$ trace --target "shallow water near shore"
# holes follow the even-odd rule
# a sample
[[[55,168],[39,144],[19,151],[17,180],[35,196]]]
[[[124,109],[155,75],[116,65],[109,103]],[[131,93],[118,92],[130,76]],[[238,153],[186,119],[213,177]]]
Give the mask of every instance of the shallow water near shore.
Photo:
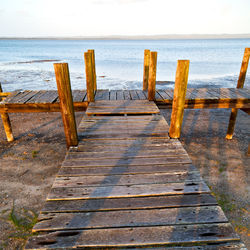
[[[28,89],[32,90],[43,89],[56,89],[56,84],[54,74],[53,63],[58,62],[68,62],[70,71],[72,89],[82,89],[86,87],[85,79],[84,58],[83,53],[89,49],[95,49],[97,78],[99,89],[141,89],[142,87],[144,49],[149,49],[158,52],[157,75],[157,88],[164,88],[168,87],[173,88],[174,84],[176,66],[178,59],[190,59],[189,83],[189,87],[236,87],[242,59],[245,47],[250,47],[250,39],[205,39],[193,40],[188,40],[0,40],[0,82],[2,83],[4,91],[11,91],[19,89],[23,90]],[[249,72],[244,86],[250,86]]]

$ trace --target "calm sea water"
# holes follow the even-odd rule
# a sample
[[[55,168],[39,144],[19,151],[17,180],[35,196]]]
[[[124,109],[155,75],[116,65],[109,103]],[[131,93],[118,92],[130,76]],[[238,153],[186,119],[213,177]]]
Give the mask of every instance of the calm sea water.
[[[72,89],[81,89],[85,88],[84,58],[83,53],[88,49],[95,49],[96,60],[97,82],[99,89],[141,89],[142,87],[144,49],[149,49],[158,52],[157,77],[157,81],[169,81],[164,85],[157,85],[158,88],[173,87],[177,62],[178,59],[190,59],[189,86],[196,87],[234,87],[236,86],[245,47],[250,47],[250,39],[225,39],[219,40],[215,40],[113,40],[109,41],[99,40],[0,40],[0,82],[2,83],[4,91],[12,91],[18,89],[28,89],[32,90],[41,89],[56,89],[56,85],[53,66],[53,61],[47,62],[43,62],[43,60],[56,60],[69,63]],[[250,73],[248,73],[245,85],[250,87]]]

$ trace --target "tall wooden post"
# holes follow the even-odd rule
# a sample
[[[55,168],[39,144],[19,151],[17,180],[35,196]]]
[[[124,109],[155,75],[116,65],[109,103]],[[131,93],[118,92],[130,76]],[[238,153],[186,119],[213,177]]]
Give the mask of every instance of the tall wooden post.
[[[95,54],[94,50],[88,50],[89,53],[91,53],[92,65],[92,69],[93,73],[92,71],[93,77],[94,87],[94,91],[98,90],[97,89],[96,74],[95,58]]]
[[[241,68],[238,80],[237,87],[238,88],[243,88],[246,76],[249,61],[250,53],[250,48],[245,48],[245,50],[241,66]],[[231,111],[228,128],[227,132],[226,139],[232,139],[237,116],[238,110],[239,109],[233,108]]]
[[[75,117],[74,111],[72,94],[70,82],[70,77],[69,73],[68,64],[66,63],[55,63],[54,66],[55,73],[60,103],[60,105],[64,127],[65,134],[66,138],[67,148],[71,146],[77,146],[78,142],[78,138],[77,133]]]
[[[86,81],[87,96],[88,102],[94,102],[94,78],[93,73],[92,58],[92,54],[89,52],[85,52],[84,55],[85,63]]]
[[[150,54],[150,50],[144,50],[144,60],[143,75],[143,90],[148,90],[148,86],[149,74],[149,70]]]
[[[8,142],[14,141],[14,137],[12,131],[11,125],[8,113],[1,113],[1,117],[3,124],[6,136]],[[0,92],[3,92],[2,87],[0,82]],[[1,96],[0,98],[0,102],[2,100]]]
[[[180,138],[182,122],[183,120],[184,111],[185,99],[187,87],[188,80],[189,66],[189,60],[178,60],[175,83],[174,96],[172,106],[171,122],[170,126],[169,135],[172,138]]]
[[[148,100],[152,101],[153,100],[155,99],[155,94],[156,78],[157,60],[157,52],[150,52],[149,72],[148,87]]]

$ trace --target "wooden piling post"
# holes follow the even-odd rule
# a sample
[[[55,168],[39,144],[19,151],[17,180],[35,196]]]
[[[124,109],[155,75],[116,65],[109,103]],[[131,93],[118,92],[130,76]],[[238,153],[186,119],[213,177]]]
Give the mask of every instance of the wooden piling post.
[[[143,88],[144,92],[146,90],[148,90],[148,86],[149,74],[149,70],[150,54],[150,50],[144,50],[144,60],[143,75]]]
[[[249,62],[250,52],[250,48],[245,48],[245,50],[241,66],[241,68],[237,84],[237,88],[243,88],[246,76],[248,66]],[[231,111],[228,128],[227,132],[226,139],[232,139],[237,116],[238,110],[239,109],[233,108]]]
[[[185,99],[187,87],[188,80],[189,66],[189,60],[178,60],[175,83],[174,96],[172,106],[171,122],[170,126],[169,135],[172,138],[180,138],[182,122],[183,120],[184,111]]]
[[[95,58],[95,53],[93,49],[92,50],[88,50],[89,53],[91,53],[91,57],[92,61],[91,59],[92,67],[93,80],[94,84],[94,91],[98,90],[97,89],[96,74]]]
[[[85,63],[86,81],[87,96],[88,102],[94,102],[94,78],[93,73],[92,58],[92,54],[89,52],[85,52],[84,55]]]
[[[8,113],[1,113],[1,117],[3,124],[6,136],[8,142],[10,142],[14,141],[14,137],[12,131],[12,129]],[[2,87],[0,82],[0,92],[3,92]],[[0,102],[2,98],[0,96]]]
[[[155,99],[155,95],[156,77],[157,59],[157,52],[150,52],[149,72],[148,83],[148,100],[152,101],[153,100]]]
[[[73,101],[71,88],[70,81],[70,77],[69,73],[68,64],[66,63],[55,63],[54,66],[55,73],[60,103],[60,105],[64,127],[65,134],[66,138],[67,148],[71,146],[77,146],[78,144],[78,139],[76,125],[73,103]]]

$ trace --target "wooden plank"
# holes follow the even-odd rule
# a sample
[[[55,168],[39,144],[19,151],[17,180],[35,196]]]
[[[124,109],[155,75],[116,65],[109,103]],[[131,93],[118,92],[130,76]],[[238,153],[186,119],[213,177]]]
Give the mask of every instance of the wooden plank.
[[[151,106],[155,106],[154,102],[153,101],[143,100],[116,100],[112,101],[108,100],[96,100],[96,103],[92,103],[91,102],[90,107],[101,106],[113,107],[120,106],[126,106],[126,107],[130,106],[134,107],[139,104],[144,105]],[[101,94],[107,91],[104,90],[99,90]]]
[[[160,112],[156,109],[151,109],[145,110],[142,108],[136,108],[132,109],[124,108],[118,108],[96,109],[89,108],[86,110],[86,114],[91,115],[95,115],[93,114],[100,115],[104,115],[121,114],[131,114],[135,115],[140,114],[157,114]]]
[[[23,103],[23,101],[21,100],[25,99],[26,96],[30,94],[31,91],[27,90],[19,92],[19,94],[12,98],[11,104],[12,103]]]
[[[119,175],[114,174],[93,176],[88,175],[84,176],[72,176],[74,177],[69,176],[65,177],[66,176],[57,176],[53,184],[53,188],[62,187],[70,187],[74,188],[79,187],[100,186],[105,187],[103,186],[126,185],[151,184],[177,183],[187,182],[201,181],[201,178],[198,172],[189,172],[191,173],[183,172],[177,173],[163,173],[141,174],[136,174],[131,175],[127,174]]]
[[[204,206],[200,207],[188,207],[156,209],[135,210],[123,211],[88,212],[74,213],[57,213],[39,214],[38,223],[34,226],[33,231],[38,231],[71,230],[87,229],[108,228],[133,227],[154,226],[176,225],[204,223],[224,223],[228,221],[222,210],[219,206]]]
[[[114,139],[115,138],[108,139],[110,138],[98,140],[96,139],[90,140],[92,139],[84,139],[80,140],[82,141],[80,145],[77,147],[79,148],[83,147],[86,142],[88,142],[88,146],[102,146],[106,145],[115,146],[128,146],[139,147],[158,146],[160,147],[166,145],[166,146],[170,144],[174,145],[181,145],[181,144],[178,140],[173,141],[168,138],[150,138],[144,137],[146,138],[140,137],[142,138],[124,138],[118,139],[120,138]]]
[[[193,182],[191,183],[177,183],[155,184],[148,184],[120,186],[119,185],[115,186],[104,187],[100,186],[96,187],[79,187],[75,188],[69,187],[62,187],[52,188],[50,193],[48,195],[47,200],[63,200],[85,199],[108,198],[131,197],[153,196],[170,195],[189,194],[193,194],[210,193],[209,189],[204,182]]]
[[[45,205],[42,210],[43,213],[52,212],[78,212],[101,211],[129,210],[132,208],[135,209],[166,208],[177,207],[186,207],[190,206],[194,207],[217,205],[216,199],[210,194],[193,194],[189,195],[181,195],[161,196],[141,197],[135,198],[101,199],[79,200],[69,200],[47,201]]]
[[[13,100],[23,91],[15,91],[11,92],[11,94],[7,96],[3,101],[2,99],[0,103],[12,103],[12,99]]]
[[[139,98],[139,100],[146,100],[147,98],[142,90],[136,90],[136,92]]]
[[[127,90],[125,90],[123,91],[124,95],[124,99],[127,100],[131,100],[130,92]]]
[[[94,176],[100,175],[117,174],[121,175],[126,174],[136,174],[157,173],[178,173],[186,171],[196,171],[196,168],[190,164],[174,163],[173,164],[169,163],[169,164],[161,165],[157,165],[135,166],[137,167],[131,166],[126,166],[104,167],[74,167],[76,166],[70,167],[61,167],[59,171],[58,176],[70,176],[91,175],[96,175]]]
[[[237,93],[238,93],[243,97],[247,99],[250,99],[250,89],[244,88],[238,88],[236,89]],[[230,92],[231,91],[234,89],[230,88]]]
[[[36,103],[51,103],[55,102],[58,96],[58,92],[55,90],[49,90],[51,91],[46,91],[42,96],[41,95],[39,99],[40,100],[36,99]]]
[[[135,145],[131,144],[130,146],[126,144],[116,145],[109,145],[111,146],[106,145],[106,146],[101,144],[100,142],[99,144],[95,143],[97,144],[84,145],[80,145],[76,148],[72,148],[70,152],[79,152],[90,153],[90,152],[94,154],[97,153],[104,153],[102,154],[109,153],[118,153],[116,154],[123,153],[135,152],[139,153],[145,151],[149,154],[153,154],[159,152],[176,152],[174,151],[182,152],[186,152],[183,148],[179,143],[174,143],[163,145],[162,146],[157,144],[155,145]]]
[[[86,91],[84,90],[72,90],[73,103],[74,102],[83,102],[84,99],[86,95]]]
[[[110,93],[110,100],[117,100],[116,94],[116,90],[111,90]]]
[[[174,89],[169,89],[171,88],[163,90],[165,91],[165,93],[170,97],[167,99],[173,100],[174,93]]]
[[[233,91],[229,90],[231,89],[221,88],[220,91],[223,96],[227,99],[246,99],[246,98],[241,96],[241,95],[237,93],[236,89],[233,89],[236,91],[231,90]]]
[[[37,91],[25,91],[25,94],[23,95],[19,95],[19,98],[15,100],[15,103],[21,103],[19,104],[25,103],[31,98],[37,94],[39,92]]]
[[[79,133],[83,136],[88,135],[103,135],[101,134],[108,135],[120,133],[122,137],[123,135],[124,134],[139,134],[137,135],[144,134],[165,133],[168,133],[168,127],[162,126],[156,127],[152,126],[151,128],[146,126],[140,127],[132,131],[127,127],[124,126],[124,127],[119,128],[119,126],[117,127],[112,128],[112,130],[111,130],[107,128],[106,129],[100,128],[90,128],[88,129],[84,128],[80,128],[78,129]]]
[[[34,96],[27,101],[26,104],[39,103],[40,103],[40,97],[47,91],[43,90],[39,90],[39,92]]]
[[[160,97],[159,100],[164,99],[165,100],[169,99],[170,101],[170,98],[166,93],[164,90],[158,90],[155,92],[157,92],[159,96],[160,94],[161,99]],[[156,98],[157,100],[159,99],[157,98]]]
[[[113,151],[105,150],[104,152],[99,150],[98,152],[72,152],[67,154],[66,159],[72,159],[81,158],[85,159],[90,158],[88,159],[99,158],[110,158],[108,159],[115,158],[126,158],[130,157],[139,158],[149,157],[152,158],[163,157],[167,155],[175,156],[177,157],[181,155],[185,155],[188,156],[188,155],[185,150],[181,148],[179,149],[172,149],[168,150],[168,149],[164,150],[160,149],[159,148],[160,152],[157,150],[143,150],[139,149],[135,150],[134,149],[119,151]]]
[[[132,100],[139,100],[138,94],[137,94],[136,90],[129,90],[130,95]]]
[[[43,112],[61,112],[59,103],[35,103],[15,104],[9,103],[7,104],[0,104],[0,112],[17,113],[24,113]],[[80,103],[73,103],[75,113],[76,112],[81,112],[86,111],[88,104],[87,102],[84,102]]]
[[[250,99],[250,95],[245,91],[244,90],[243,88],[228,88],[228,89],[232,95],[237,97],[237,99]]]
[[[99,121],[95,122],[89,122],[89,120],[86,120],[86,122],[81,122],[79,128],[79,129],[88,131],[93,130],[97,131],[106,130],[110,130],[111,125],[112,127],[112,128],[116,130],[116,129],[127,130],[132,128],[128,126],[134,126],[132,127],[137,130],[144,129],[148,129],[146,130],[153,129],[167,129],[168,127],[167,123],[163,121],[153,121],[149,123],[139,123],[135,121],[133,122],[127,122],[126,120],[122,123],[115,122],[110,124],[110,123],[103,122]]]
[[[124,97],[123,90],[117,90],[116,94],[117,96],[117,100],[124,100],[125,98]]]
[[[127,166],[152,165],[152,164],[157,165],[164,165],[168,163],[191,163],[190,158],[185,155],[181,155],[177,157],[175,156],[169,156],[154,158],[145,158],[147,157],[141,158],[133,158],[135,157],[116,159],[92,159],[92,161],[87,159],[75,159],[65,160],[62,165],[65,166],[75,166],[82,167],[86,166],[89,167],[94,166],[98,167],[105,166],[122,166],[127,165]]]
[[[97,90],[95,96],[95,101],[104,100],[109,100],[109,90]]]
[[[139,133],[134,132],[134,134],[132,130],[130,133],[122,133],[122,134],[118,132],[110,133],[111,134],[103,133],[99,134],[95,133],[81,133],[81,131],[79,131],[79,135],[81,138],[88,139],[108,139],[106,138],[114,139],[116,138],[121,139],[141,137],[147,137],[151,138],[153,137],[168,138],[168,131],[158,132],[157,131],[152,133],[153,132],[147,131],[143,131]]]
[[[49,247],[61,247],[68,248],[73,246],[75,247],[111,247],[146,246],[150,246],[176,244],[204,243],[211,243],[231,241],[239,241],[240,239],[234,231],[232,227],[229,223],[217,223],[215,224],[178,225],[172,226],[144,227],[124,228],[86,230],[60,231],[53,232],[31,237],[28,242],[26,249],[39,249]]]

